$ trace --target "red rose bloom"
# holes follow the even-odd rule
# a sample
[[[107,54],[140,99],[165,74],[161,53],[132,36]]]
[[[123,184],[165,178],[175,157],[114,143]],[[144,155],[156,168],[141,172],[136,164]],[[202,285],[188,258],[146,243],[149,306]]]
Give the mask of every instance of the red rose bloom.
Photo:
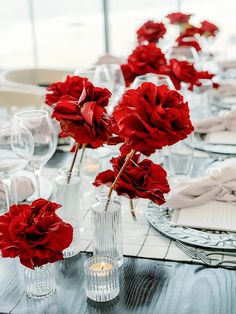
[[[126,81],[126,85],[129,86],[130,82],[132,82],[135,77],[141,75],[148,73],[159,73],[159,70],[162,65],[166,64],[166,59],[160,48],[156,47],[156,45],[154,44],[150,44],[148,45],[141,45],[136,48],[128,58],[128,64],[121,67]]]
[[[110,93],[108,90],[104,89],[104,96],[99,91],[93,101],[84,102],[83,97],[78,101],[72,97],[66,96],[59,102],[55,106],[53,111],[52,118],[56,118],[60,123],[62,130],[74,139],[77,143],[82,144],[86,144],[92,148],[96,148],[102,146],[108,139],[112,135],[110,130],[111,124],[110,119],[107,114],[107,112],[103,105],[104,105],[104,101],[102,99],[106,98]],[[86,95],[83,96],[86,98]]]
[[[181,87],[181,82],[188,83],[189,83],[189,90],[192,90],[194,85],[199,86],[201,86],[201,82],[199,80],[203,78],[206,78],[211,79],[214,75],[211,74],[207,72],[199,72],[195,69],[193,64],[187,61],[180,61],[176,59],[171,59],[169,65],[161,67],[161,73],[169,76],[171,79],[176,89],[179,90]]]
[[[205,20],[201,22],[201,26],[200,29],[202,33],[202,35],[207,36],[205,37],[209,37],[211,36],[215,37],[217,33],[219,30],[219,28],[214,24],[208,21]]]
[[[164,194],[170,191],[168,183],[166,176],[167,176],[166,171],[159,165],[153,163],[150,159],[145,159],[139,163],[140,154],[135,154],[130,162],[126,166],[124,171],[121,175],[116,184],[114,188],[118,195],[122,195],[131,199],[140,198],[149,199],[155,203],[160,205],[165,202]],[[104,185],[111,186],[120,170],[125,160],[125,156],[121,156],[119,157],[111,159],[113,170],[108,170],[101,173],[96,177],[94,184],[95,186],[99,186]]]
[[[142,44],[143,42],[154,43],[158,42],[158,40],[164,36],[166,32],[166,29],[163,23],[158,23],[151,20],[150,20],[146,22],[137,30],[137,38],[139,43]]]
[[[0,216],[0,247],[3,257],[9,257],[13,258],[19,256],[21,263],[25,266],[31,268],[37,267],[48,263],[52,263],[63,259],[63,255],[62,251],[68,247],[72,241],[73,233],[73,229],[70,224],[66,223],[60,218],[57,216],[55,212],[61,205],[42,199],[38,199],[30,205],[12,205],[9,210],[9,212]]]
[[[166,17],[169,19],[171,24],[183,24],[188,23],[189,20],[192,15],[193,14],[186,14],[179,12],[175,12],[177,13],[172,13],[167,15]]]
[[[192,47],[196,49],[196,51],[201,51],[201,47],[197,40],[192,37],[181,36],[181,34],[176,40],[176,41],[178,44],[178,46],[188,46]]]
[[[125,92],[122,98],[114,110],[113,115],[117,130],[117,134],[124,139],[124,144],[121,149],[122,153],[126,154],[132,149],[148,156],[155,152],[155,150],[167,145],[171,145],[185,138],[194,130],[190,120],[189,113],[188,103],[184,101],[182,96],[177,91],[171,90],[170,91],[166,85],[157,86],[152,83],[146,82],[136,89],[131,89]]]

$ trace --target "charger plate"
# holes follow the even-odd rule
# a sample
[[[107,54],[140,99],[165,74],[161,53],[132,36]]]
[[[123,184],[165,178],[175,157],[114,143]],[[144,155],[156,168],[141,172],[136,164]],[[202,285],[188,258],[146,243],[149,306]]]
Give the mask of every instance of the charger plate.
[[[192,147],[199,150],[211,153],[221,154],[230,155],[236,155],[236,145],[232,145],[214,144],[209,144],[204,141],[199,134],[195,133],[194,136],[193,140],[191,144]]]
[[[183,242],[189,245],[207,248],[212,249],[232,250],[236,250],[236,233],[231,232],[227,232],[207,230],[202,230],[194,229],[189,227],[171,226],[170,222],[173,211],[166,206],[157,206],[153,203],[149,203],[146,213],[147,218],[151,225],[161,233],[166,236],[174,240],[178,240]]]

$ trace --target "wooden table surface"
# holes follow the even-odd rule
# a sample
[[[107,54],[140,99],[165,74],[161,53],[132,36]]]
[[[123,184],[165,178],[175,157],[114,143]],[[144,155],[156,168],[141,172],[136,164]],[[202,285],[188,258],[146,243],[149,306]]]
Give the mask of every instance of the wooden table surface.
[[[43,313],[54,314],[67,314],[100,313],[123,314],[130,313],[155,314],[236,314],[236,272],[233,270],[229,270],[217,268],[207,268],[202,266],[137,258],[133,258],[125,257],[123,266],[120,270],[120,281],[121,289],[119,297],[112,301],[105,303],[96,303],[86,299],[83,266],[85,261],[90,255],[86,253],[81,253],[69,259],[57,263],[57,292],[52,296],[42,300],[35,300],[27,298],[24,291],[23,268],[17,259],[0,259],[0,313],[31,314],[39,314]]]

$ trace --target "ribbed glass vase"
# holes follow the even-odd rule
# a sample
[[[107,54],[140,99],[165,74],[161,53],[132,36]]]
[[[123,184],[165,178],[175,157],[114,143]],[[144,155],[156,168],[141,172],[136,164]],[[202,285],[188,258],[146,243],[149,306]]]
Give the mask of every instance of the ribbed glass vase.
[[[55,272],[55,265],[50,263],[44,265],[42,266],[34,268],[36,269],[25,268],[24,272],[25,286],[27,296],[31,298],[43,298],[47,297],[51,295],[56,291]]]
[[[69,181],[68,178],[69,172],[67,168],[63,168],[59,170],[59,175],[55,178],[56,192],[56,202],[62,205],[62,206],[57,212],[59,216],[63,219],[68,218],[78,221],[80,221],[81,217],[80,206],[80,179],[78,176],[78,171],[73,169]]]
[[[93,205],[91,209],[92,226],[93,234],[93,252],[95,256],[109,256],[115,259],[120,267],[123,263],[122,233],[121,208],[121,206],[119,202],[113,199],[109,199],[104,197],[101,197],[96,204]]]
[[[74,256],[80,252],[79,241],[80,232],[79,227],[79,223],[75,220],[70,219],[66,218],[63,220],[68,223],[70,223],[73,228],[73,237],[72,242],[68,248],[67,248],[63,251],[63,255],[64,259],[67,258],[73,257]]]

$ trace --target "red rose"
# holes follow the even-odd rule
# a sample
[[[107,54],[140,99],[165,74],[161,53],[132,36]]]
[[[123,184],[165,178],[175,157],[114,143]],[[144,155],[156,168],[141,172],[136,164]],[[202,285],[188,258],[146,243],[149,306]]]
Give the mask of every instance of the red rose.
[[[170,189],[167,180],[166,175],[167,177],[166,171],[159,165],[153,163],[150,159],[145,159],[140,162],[140,154],[135,154],[130,162],[126,166],[124,171],[121,175],[116,184],[114,188],[118,195],[122,195],[131,199],[140,198],[149,199],[155,203],[160,205],[165,202],[164,193],[168,193]],[[125,160],[125,156],[121,156],[119,157],[111,159],[113,170],[108,170],[101,173],[97,176],[93,184],[96,186],[104,185],[111,186],[120,170]]]
[[[137,38],[139,43],[142,44],[143,42],[154,43],[158,42],[158,40],[164,36],[166,32],[166,29],[163,23],[158,23],[151,20],[150,20],[146,22],[137,30]]]
[[[188,103],[184,101],[182,96],[177,91],[171,90],[170,91],[166,85],[158,86],[154,85],[153,83],[148,82],[135,89],[131,89],[125,92],[122,98],[114,110],[113,114],[113,118],[116,124],[118,135],[124,138],[124,144],[121,149],[124,154],[128,153],[132,149],[148,156],[155,152],[155,150],[167,145],[171,145],[185,138],[194,130],[190,120],[189,113]]]
[[[196,51],[201,51],[201,47],[197,40],[192,37],[181,36],[181,34],[176,40],[176,41],[178,44],[178,46],[188,46],[192,47],[196,49]]]
[[[62,130],[74,139],[77,143],[82,144],[86,144],[92,148],[96,148],[101,146],[107,141],[111,134],[110,128],[111,126],[110,118],[108,117],[106,109],[103,107],[104,103],[104,99],[111,93],[106,89],[104,89],[104,95],[100,92],[96,94],[100,97],[96,100],[86,102],[82,101],[78,101],[74,98],[66,96],[61,101],[56,104],[53,111],[52,118],[56,118],[60,123]]]
[[[219,28],[214,24],[208,21],[205,20],[201,22],[201,26],[200,29],[202,33],[202,35],[207,36],[205,37],[209,37],[211,36],[215,37],[217,33],[219,30]]]
[[[126,86],[127,87],[129,87],[136,77],[138,75],[133,72],[132,71],[129,65],[127,64],[122,64],[121,67],[122,72],[125,80]]]
[[[60,97],[68,95],[77,99],[78,100],[79,99],[81,95],[83,90],[86,89],[86,95],[90,95],[90,91],[93,89],[93,85],[89,82],[87,78],[83,78],[78,76],[67,76],[66,80],[63,82],[58,82],[50,85],[47,89],[50,92],[46,94],[46,101],[45,99],[46,104],[50,105],[51,106],[57,103],[62,98]]]
[[[195,68],[193,64],[187,61],[180,61],[176,59],[171,59],[169,65],[161,67],[161,73],[169,76],[171,79],[176,89],[179,90],[181,87],[181,82],[188,83],[189,85],[189,90],[192,90],[194,85],[199,86],[201,86],[201,82],[198,80],[205,78],[211,79],[214,75],[211,74],[207,72],[198,72]]]
[[[30,205],[12,205],[10,208],[8,213],[0,216],[0,247],[3,257],[14,257],[19,256],[21,263],[25,266],[33,269],[35,267],[43,265],[47,263],[52,263],[63,259],[63,255],[62,251],[68,247],[72,241],[73,233],[73,229],[70,224],[66,223],[60,218],[57,216],[55,212],[61,205],[42,199],[38,199]]]
[[[179,12],[175,12],[177,13],[172,13],[167,15],[166,17],[169,19],[171,24],[183,24],[188,23],[189,20],[192,15],[193,14],[186,14]]]
[[[162,65],[166,64],[166,59],[160,48],[156,47],[156,45],[154,44],[151,44],[147,45],[141,45],[136,48],[128,58],[128,64],[126,65],[122,65],[122,68],[123,72],[126,82],[127,86],[129,86],[129,83],[133,81],[136,76],[142,75],[148,73],[159,73],[159,70]]]

